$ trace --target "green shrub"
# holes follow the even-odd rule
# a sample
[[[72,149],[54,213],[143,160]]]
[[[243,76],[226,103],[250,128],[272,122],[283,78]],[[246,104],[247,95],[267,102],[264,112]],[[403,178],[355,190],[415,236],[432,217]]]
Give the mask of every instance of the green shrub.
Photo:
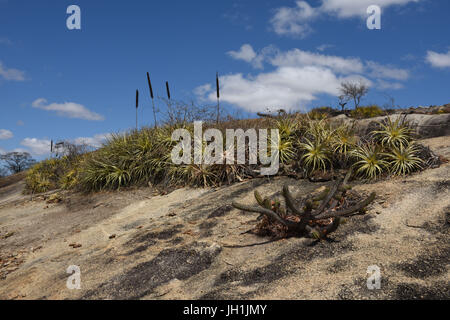
[[[64,161],[59,159],[48,159],[50,160],[45,160],[38,163],[28,170],[25,181],[25,191],[29,193],[40,193],[45,192],[59,188],[59,179],[65,170]]]
[[[26,180],[25,193],[41,193],[61,188],[66,189],[71,189],[76,187],[78,183],[79,170],[79,166],[88,151],[88,147],[84,145],[76,145],[65,141],[64,146],[65,155],[59,158],[54,158],[45,160],[38,163],[28,170],[26,174]]]
[[[381,116],[385,113],[384,112],[379,106],[375,105],[370,105],[372,106],[368,106],[358,107],[358,108],[351,111],[351,115],[353,118],[362,119],[371,118]]]
[[[336,115],[340,112],[336,110],[331,107],[327,106],[323,106],[321,107],[315,108],[311,110],[308,114],[309,117],[314,120],[322,120]]]
[[[331,108],[327,107],[319,107],[321,108],[317,108],[313,109],[307,114],[310,119],[315,120],[323,120],[331,116],[333,114],[329,112]]]

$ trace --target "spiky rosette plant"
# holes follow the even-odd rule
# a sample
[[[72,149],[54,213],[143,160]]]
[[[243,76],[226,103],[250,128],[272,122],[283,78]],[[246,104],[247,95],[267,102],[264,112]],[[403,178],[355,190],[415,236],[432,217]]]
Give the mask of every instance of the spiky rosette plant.
[[[394,122],[389,116],[385,122],[380,122],[380,130],[373,131],[372,135],[374,135],[376,139],[380,141],[383,146],[389,147],[393,148],[400,147],[400,145],[406,145],[412,138],[412,134],[413,130],[406,121],[399,116]]]
[[[301,159],[303,160],[305,166],[309,172],[316,170],[321,170],[326,171],[327,163],[331,163],[329,157],[330,152],[328,144],[320,139],[316,139],[311,141],[305,138],[305,142],[300,144],[300,148],[305,151]]]
[[[355,147],[357,143],[358,139],[355,133],[353,126],[345,125],[345,124],[340,126],[335,130],[332,141],[332,149],[335,154],[342,160],[346,161],[348,158],[351,152]]]
[[[389,162],[390,169],[392,174],[397,175],[406,175],[415,170],[421,169],[424,161],[417,156],[419,149],[417,145],[413,143],[409,143],[409,144],[405,146],[401,144],[397,147],[393,148],[386,156]]]
[[[301,141],[298,145],[299,149],[303,152],[301,159],[305,169],[309,173],[319,170],[325,171],[327,167],[327,164],[331,164],[331,144],[334,132],[330,127],[328,122],[325,119],[320,121],[309,121],[303,137]]]
[[[298,122],[291,118],[287,117],[276,120],[276,124],[277,128],[279,131],[279,136],[278,147],[280,158],[280,163],[284,164],[288,163],[295,158],[296,154],[295,153],[295,149],[294,145],[295,137],[296,130],[298,129]]]
[[[352,156],[358,161],[353,165],[356,169],[356,173],[365,178],[370,180],[375,179],[382,174],[382,172],[388,168],[388,162],[384,159],[386,155],[382,151],[382,147],[373,143],[367,143],[356,147],[352,152]]]
[[[350,196],[348,192],[350,188],[347,183],[352,171],[349,171],[344,179],[339,179],[333,186],[317,196],[309,195],[297,201],[290,192],[288,186],[284,186],[282,193],[285,201],[285,207],[282,207],[280,201],[267,198],[263,198],[256,190],[254,196],[259,206],[254,206],[246,205],[235,202],[232,205],[236,208],[248,212],[258,213],[263,216],[263,220],[258,227],[260,229],[272,229],[272,235],[280,237],[299,236],[303,236],[320,240],[326,238],[339,227],[342,218],[365,213],[365,207],[369,205],[375,198],[375,192],[363,200]]]

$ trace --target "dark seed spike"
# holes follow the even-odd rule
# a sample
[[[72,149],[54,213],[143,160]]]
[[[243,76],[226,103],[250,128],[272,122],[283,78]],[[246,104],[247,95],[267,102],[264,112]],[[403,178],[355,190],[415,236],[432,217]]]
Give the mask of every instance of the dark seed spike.
[[[148,86],[149,84],[150,95],[151,99],[154,99],[154,96],[151,82],[150,77],[148,72],[147,71]]]
[[[138,108],[139,104],[139,92],[140,91],[136,90],[136,108]]]
[[[219,100],[220,96],[220,90],[219,79],[218,72],[216,72],[216,83],[217,97]]]
[[[166,87],[168,99],[170,100],[171,98],[170,92],[169,85],[168,81],[166,81]]]

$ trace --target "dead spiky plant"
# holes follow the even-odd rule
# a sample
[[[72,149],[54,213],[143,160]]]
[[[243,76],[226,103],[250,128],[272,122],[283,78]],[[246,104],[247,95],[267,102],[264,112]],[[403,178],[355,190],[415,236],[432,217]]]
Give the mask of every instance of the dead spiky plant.
[[[259,206],[250,206],[233,202],[233,206],[238,209],[249,212],[260,213],[265,221],[262,221],[263,224],[270,225],[272,230],[276,230],[277,235],[282,237],[297,236],[304,236],[320,240],[325,238],[339,227],[342,218],[365,213],[365,207],[375,200],[375,192],[363,201],[359,200],[351,199],[349,192],[350,188],[347,183],[352,171],[349,171],[344,179],[339,179],[333,186],[317,196],[308,195],[299,201],[296,201],[290,192],[288,186],[284,186],[282,193],[286,204],[285,208],[282,207],[279,201],[273,201],[268,198],[263,198],[256,190],[254,195]]]

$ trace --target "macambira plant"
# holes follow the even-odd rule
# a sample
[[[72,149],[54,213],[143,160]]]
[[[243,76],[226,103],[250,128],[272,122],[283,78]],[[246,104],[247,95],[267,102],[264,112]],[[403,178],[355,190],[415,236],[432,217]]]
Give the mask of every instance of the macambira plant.
[[[339,160],[347,160],[349,156],[351,151],[355,148],[358,141],[358,139],[352,126],[344,124],[338,127],[334,132],[332,140],[332,144],[333,152],[337,154],[337,156],[343,158]]]
[[[415,170],[421,169],[424,161],[417,156],[418,151],[418,147],[413,143],[408,143],[406,146],[401,144],[397,147],[393,147],[387,155],[387,159],[389,162],[389,166],[392,174],[397,175],[406,175],[410,173]]]
[[[133,186],[160,185],[167,187],[172,186],[192,186],[207,187],[240,181],[257,176],[258,166],[249,164],[175,165],[171,159],[171,153],[176,142],[172,140],[172,133],[177,129],[184,128],[193,134],[194,128],[193,123],[178,121],[159,126],[110,135],[103,145],[97,150],[74,156],[42,161],[28,171],[26,181],[26,191],[32,193],[38,193],[60,188],[87,191],[112,190]],[[291,168],[287,170],[280,170],[279,175],[297,170],[302,177],[305,172],[308,176],[318,170],[322,171],[353,168],[356,176],[365,179],[376,179],[389,174],[396,175],[405,175],[424,168],[426,163],[419,157],[417,145],[412,136],[412,129],[398,116],[394,121],[389,118],[378,124],[379,129],[372,132],[370,139],[364,142],[358,137],[352,125],[331,126],[329,119],[313,120],[308,115],[283,113],[277,117],[260,119],[221,121],[217,127],[223,132],[228,128],[277,128],[279,132],[279,156],[281,168]],[[206,126],[214,128],[214,120]]]
[[[352,156],[356,159],[356,161],[353,166],[356,168],[356,173],[370,180],[375,179],[385,171],[388,167],[388,163],[385,159],[385,155],[382,151],[382,147],[373,143],[366,143],[356,147],[352,152]]]
[[[410,127],[399,115],[396,120],[392,121],[392,120],[389,116],[384,122],[380,122],[379,124],[381,128],[380,130],[377,130],[372,133],[375,138],[384,146],[393,147],[398,147],[401,145],[406,145],[412,139],[411,135],[413,130]]]
[[[325,171],[327,167],[327,163],[331,163],[329,156],[330,156],[330,150],[326,142],[318,138],[311,141],[307,139],[305,142],[300,144],[300,148],[305,152],[301,158],[307,171],[311,172],[319,169]]]

